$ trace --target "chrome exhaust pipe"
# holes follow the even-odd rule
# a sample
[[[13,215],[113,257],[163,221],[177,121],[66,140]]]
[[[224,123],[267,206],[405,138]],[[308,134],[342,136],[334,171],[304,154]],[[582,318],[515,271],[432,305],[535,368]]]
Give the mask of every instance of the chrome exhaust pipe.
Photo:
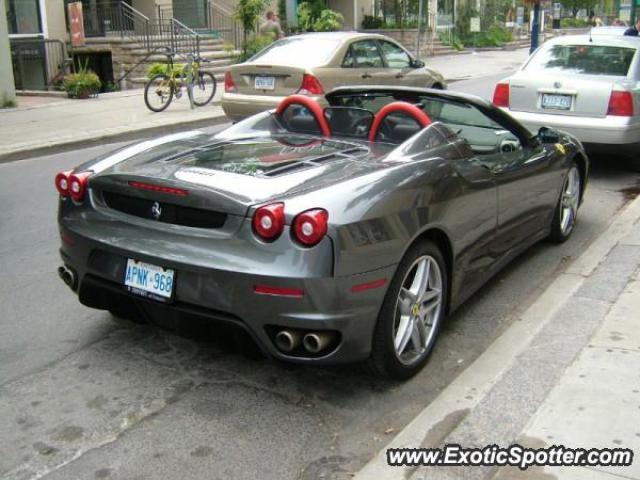
[[[301,333],[299,332],[288,330],[282,330],[276,334],[275,339],[275,344],[278,349],[284,352],[288,353],[296,349],[300,344],[302,337]]]
[[[311,353],[315,354],[319,353],[323,350],[330,344],[334,337],[333,333],[325,332],[318,332],[314,333],[310,333],[306,334],[303,338],[303,345],[306,350]]]
[[[73,290],[75,290],[76,283],[76,279],[75,274],[72,270],[69,269],[65,266],[60,266],[57,271],[59,276],[66,285]]]

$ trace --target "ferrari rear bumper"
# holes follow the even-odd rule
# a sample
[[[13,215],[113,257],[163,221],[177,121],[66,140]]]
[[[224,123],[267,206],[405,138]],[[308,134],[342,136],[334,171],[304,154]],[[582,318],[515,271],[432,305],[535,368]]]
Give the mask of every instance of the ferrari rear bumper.
[[[246,331],[267,355],[288,361],[313,364],[332,364],[353,362],[368,358],[375,323],[388,284],[396,268],[392,266],[366,273],[345,277],[285,277],[266,275],[262,272],[236,272],[201,266],[188,261],[178,262],[133,251],[123,251],[65,229],[61,252],[63,263],[75,275],[79,300],[87,306],[100,309],[116,310],[124,304],[134,305],[136,309],[158,319],[158,323],[187,321],[194,316],[210,321],[231,324]],[[175,290],[172,298],[166,303],[143,297],[130,292],[124,284],[125,271],[128,257],[175,270]],[[286,353],[275,346],[275,335],[284,329],[300,333],[329,332],[333,340],[320,353],[313,354],[300,347]]]

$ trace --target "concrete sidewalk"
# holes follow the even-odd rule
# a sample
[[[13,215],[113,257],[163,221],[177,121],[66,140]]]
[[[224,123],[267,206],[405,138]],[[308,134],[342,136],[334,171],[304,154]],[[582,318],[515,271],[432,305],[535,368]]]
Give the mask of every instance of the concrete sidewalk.
[[[545,480],[554,479],[581,480],[622,478],[640,480],[640,331],[640,196],[627,206],[600,237],[559,276],[517,322],[510,327],[402,431],[367,465],[355,476],[355,480],[440,480],[444,479]],[[542,448],[562,445],[570,448],[628,448],[636,452],[632,466],[554,467],[533,467],[523,471],[515,467],[388,467],[386,461],[387,448],[440,448],[447,444],[479,448],[492,445],[507,447],[515,443],[532,448]]]
[[[228,121],[218,103],[223,86],[219,84],[214,102],[207,106],[191,110],[186,97],[172,103],[165,112],[157,113],[149,111],[144,104],[143,90],[136,90],[104,94],[94,99],[83,100],[57,99],[53,102],[31,101],[22,97],[18,98],[18,108],[0,110],[0,162],[23,158],[41,153],[110,141],[132,139],[155,133],[164,133],[212,125]],[[441,72],[449,82],[479,76],[489,76],[512,71],[520,65],[527,56],[527,48],[510,51],[492,51],[473,54],[460,54],[427,59],[427,65]],[[25,103],[30,106],[21,107]]]

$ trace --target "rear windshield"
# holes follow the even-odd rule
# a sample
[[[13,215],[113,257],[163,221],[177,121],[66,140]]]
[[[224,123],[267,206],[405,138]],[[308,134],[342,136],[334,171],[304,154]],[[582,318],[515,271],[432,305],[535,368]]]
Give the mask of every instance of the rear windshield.
[[[623,47],[594,45],[555,45],[549,48],[544,48],[534,56],[524,70],[545,70],[570,73],[596,75],[627,76],[636,49]]]
[[[251,58],[250,61],[257,61],[264,63],[279,65],[290,65],[304,67],[314,67],[324,65],[328,62],[340,43],[340,40],[332,38],[308,37],[292,37],[277,41]]]

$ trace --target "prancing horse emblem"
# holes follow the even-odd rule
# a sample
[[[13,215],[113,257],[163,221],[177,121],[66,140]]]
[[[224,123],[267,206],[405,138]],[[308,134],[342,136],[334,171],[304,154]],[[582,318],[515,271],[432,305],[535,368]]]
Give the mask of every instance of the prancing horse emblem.
[[[162,210],[160,205],[159,202],[154,202],[151,208],[151,213],[152,217],[156,220],[159,220],[162,213]]]

